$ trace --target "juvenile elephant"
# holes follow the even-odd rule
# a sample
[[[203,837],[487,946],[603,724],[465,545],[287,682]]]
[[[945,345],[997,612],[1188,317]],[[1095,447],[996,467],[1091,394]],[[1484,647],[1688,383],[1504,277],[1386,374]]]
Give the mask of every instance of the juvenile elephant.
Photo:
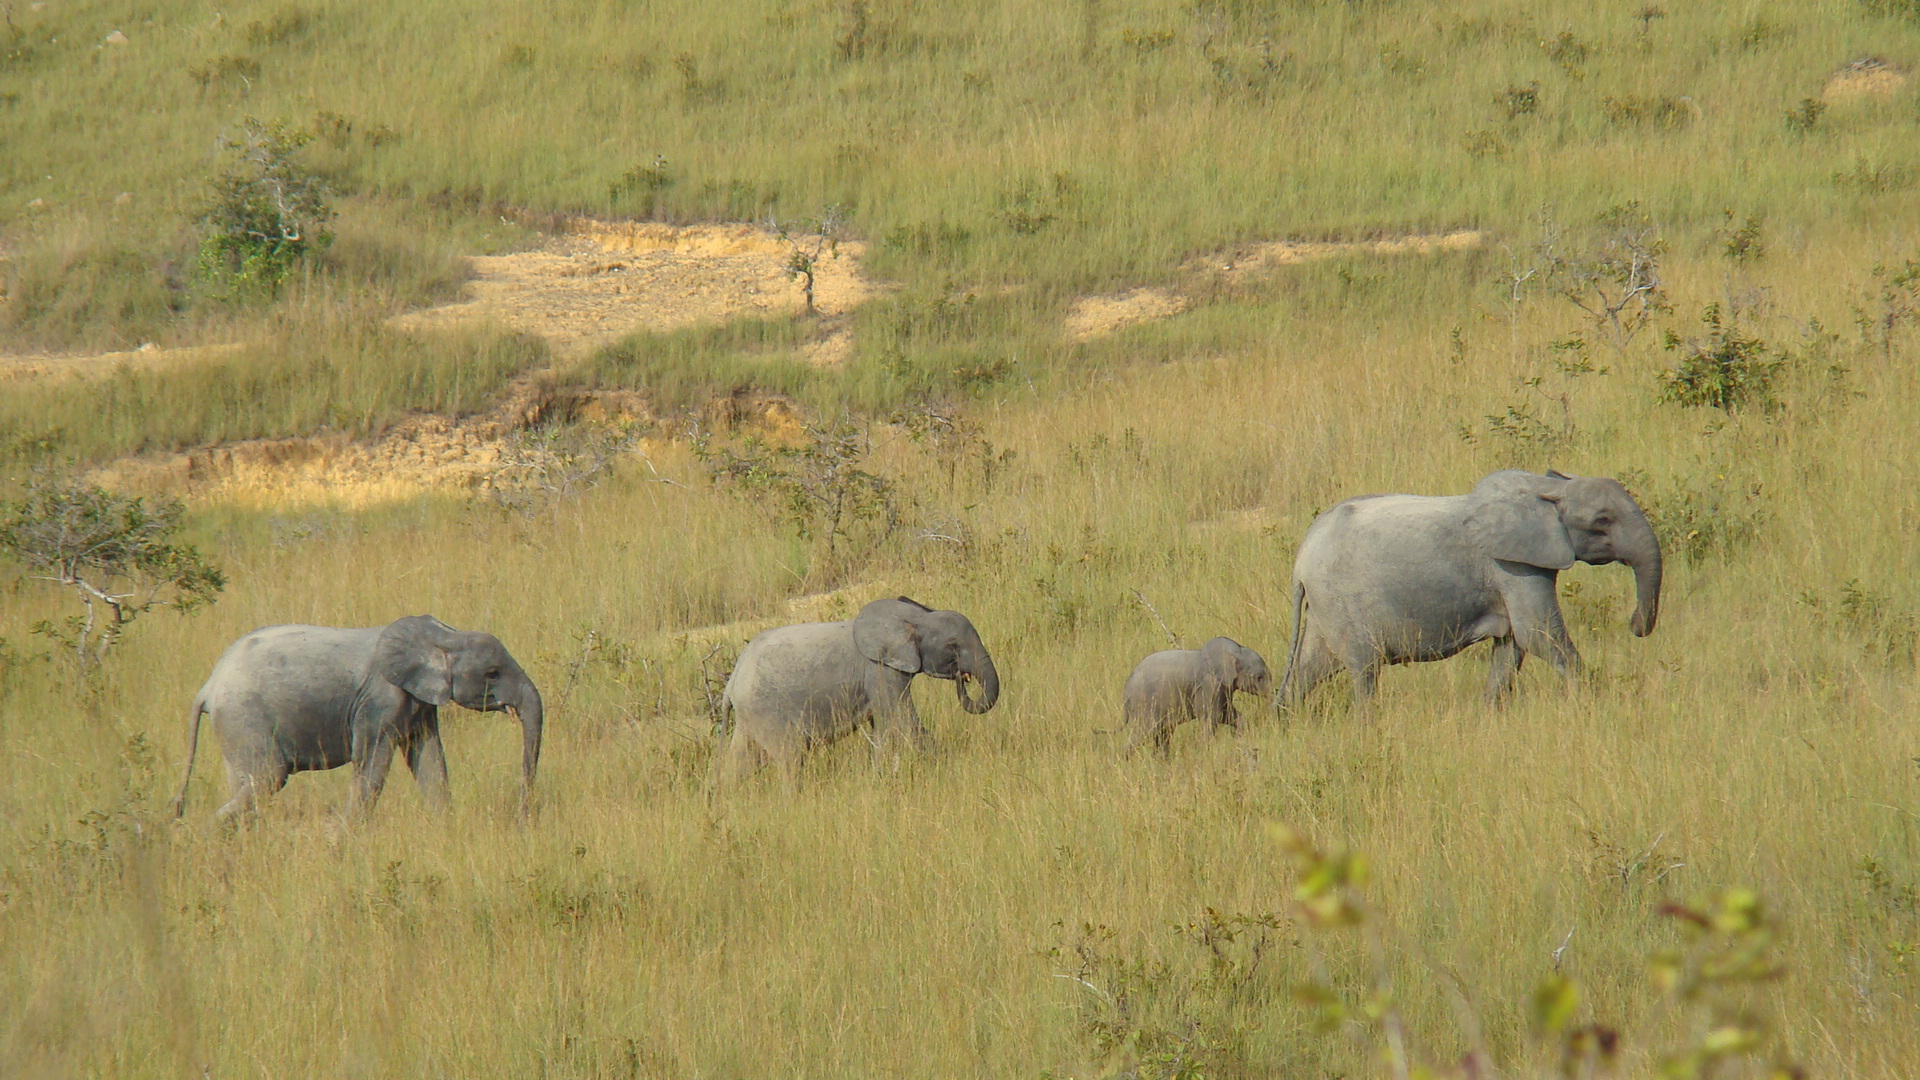
[[[1294,636],[1279,700],[1290,705],[1343,667],[1351,674],[1356,708],[1365,709],[1382,665],[1446,659],[1482,639],[1495,642],[1485,696],[1492,702],[1505,696],[1526,655],[1544,654],[1568,680],[1578,675],[1580,660],[1558,607],[1556,574],[1577,560],[1595,565],[1622,561],[1635,572],[1637,599],[1629,627],[1636,637],[1651,634],[1657,620],[1662,574],[1661,551],[1653,529],[1632,496],[1614,479],[1506,470],[1488,475],[1466,496],[1375,495],[1349,499],[1318,516],[1301,543],[1293,572]]]
[[[278,792],[290,773],[354,765],[353,808],[369,810],[381,794],[395,749],[402,751],[429,805],[437,811],[448,803],[448,781],[436,709],[450,701],[478,711],[507,710],[517,715],[523,730],[523,800],[530,796],[540,753],[543,718],[542,700],[532,681],[498,640],[487,633],[457,631],[429,615],[403,617],[384,627],[357,630],[286,624],[258,629],[241,637],[224,652],[190,706],[188,772],[174,807],[176,816],[183,813],[203,712],[220,734],[231,797],[215,814],[218,821],[254,809],[258,799]]]
[[[1203,719],[1214,729],[1223,726],[1238,728],[1238,715],[1232,699],[1236,690],[1266,700],[1273,692],[1272,674],[1260,654],[1225,637],[1216,637],[1197,650],[1169,650],[1153,653],[1138,663],[1125,684],[1123,700],[1124,722],[1127,734],[1125,752],[1128,756],[1149,740],[1162,755],[1168,753],[1171,730],[1187,720]]]
[[[736,781],[773,761],[791,775],[811,748],[832,743],[871,721],[876,754],[897,752],[902,743],[924,750],[932,741],[917,717],[909,689],[916,673],[954,681],[961,707],[975,715],[994,708],[1001,686],[992,660],[970,621],[958,612],[930,609],[906,597],[869,602],[852,620],[794,625],[767,630],[753,638],[741,652],[723,693],[723,719],[733,727],[720,764],[722,781]],[[981,684],[977,698],[966,691],[969,681]]]

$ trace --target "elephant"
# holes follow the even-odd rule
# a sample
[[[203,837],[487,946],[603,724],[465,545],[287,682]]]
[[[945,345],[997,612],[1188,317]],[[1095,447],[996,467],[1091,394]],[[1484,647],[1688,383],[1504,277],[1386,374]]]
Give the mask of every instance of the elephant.
[[[1150,741],[1162,755],[1168,754],[1171,730],[1193,718],[1209,721],[1212,730],[1224,726],[1237,729],[1240,721],[1232,699],[1236,691],[1266,699],[1273,693],[1272,673],[1260,654],[1226,637],[1215,637],[1197,650],[1166,650],[1150,654],[1136,666],[1126,682],[1123,694],[1123,714],[1127,736],[1124,753],[1130,756],[1139,746]]]
[[[219,822],[253,811],[260,799],[280,791],[290,773],[355,766],[351,812],[370,810],[383,789],[394,751],[401,750],[430,808],[437,812],[448,805],[448,781],[437,708],[452,701],[475,711],[512,711],[522,726],[523,813],[529,805],[542,739],[543,706],[533,681],[494,635],[456,630],[429,615],[401,617],[386,626],[364,629],[281,624],[257,629],[241,637],[224,652],[190,705],[187,773],[174,807],[176,818],[183,814],[203,713],[220,733],[231,797],[214,815]]]
[[[905,596],[870,602],[851,620],[790,625],[763,631],[746,644],[722,692],[722,729],[731,729],[720,764],[721,782],[737,782],[773,761],[792,779],[809,750],[832,743],[870,722],[876,758],[902,746],[929,750],[933,741],[919,721],[910,692],[915,674],[953,680],[960,705],[970,714],[984,714],[996,705],[1001,686],[994,663],[971,622],[959,612],[931,609]],[[968,694],[969,681],[981,684],[978,696]]]
[[[1611,478],[1505,470],[1489,474],[1467,494],[1451,496],[1373,495],[1349,499],[1318,516],[1302,539],[1293,570],[1294,629],[1287,669],[1276,701],[1290,706],[1343,666],[1351,674],[1356,711],[1364,715],[1382,665],[1443,660],[1484,639],[1494,643],[1485,696],[1491,704],[1504,700],[1526,655],[1543,654],[1571,685],[1582,666],[1557,604],[1557,573],[1578,561],[1598,565],[1622,561],[1635,573],[1636,603],[1629,629],[1638,638],[1653,633],[1658,616],[1662,574],[1661,546],[1643,510],[1623,485]]]

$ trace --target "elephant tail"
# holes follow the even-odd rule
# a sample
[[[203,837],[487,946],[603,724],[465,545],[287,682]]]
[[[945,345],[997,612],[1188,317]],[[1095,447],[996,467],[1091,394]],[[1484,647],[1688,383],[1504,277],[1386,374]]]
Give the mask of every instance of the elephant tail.
[[[1287,666],[1275,699],[1277,706],[1284,706],[1288,701],[1288,693],[1295,678],[1302,650],[1303,638],[1303,620],[1305,605],[1304,583],[1296,581],[1293,588],[1293,629]]]
[[[197,753],[197,746],[201,718],[206,709],[205,691],[195,697],[190,708],[189,723],[189,743],[185,774],[180,791],[173,803],[174,816],[177,820],[183,816],[185,802]]]
[[[713,722],[712,733],[717,741],[723,741],[730,735],[735,723],[735,709],[730,694],[723,692],[720,698],[718,712]]]

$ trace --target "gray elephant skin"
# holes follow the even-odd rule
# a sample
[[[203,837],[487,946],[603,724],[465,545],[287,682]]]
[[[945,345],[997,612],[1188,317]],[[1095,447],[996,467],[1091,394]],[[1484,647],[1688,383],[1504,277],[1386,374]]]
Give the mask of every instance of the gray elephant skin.
[[[477,711],[510,711],[518,716],[523,734],[523,810],[530,796],[539,758],[543,720],[542,698],[530,678],[499,641],[490,634],[455,630],[429,615],[403,617],[382,628],[346,629],[299,625],[271,626],[246,633],[223,653],[190,709],[187,775],[175,804],[176,817],[183,813],[203,712],[220,735],[231,797],[215,814],[218,821],[253,810],[260,799],[279,791],[291,773],[354,765],[352,810],[369,810],[381,794],[395,750],[403,754],[430,808],[443,809],[450,799],[437,707],[453,702]]]
[[[1445,659],[1482,640],[1495,643],[1485,694],[1490,702],[1504,698],[1526,655],[1543,655],[1570,681],[1580,673],[1580,659],[1565,626],[1557,599],[1557,573],[1578,561],[1596,565],[1621,561],[1635,571],[1636,603],[1629,627],[1636,637],[1653,633],[1658,615],[1662,575],[1660,544],[1645,514],[1623,485],[1613,479],[1508,470],[1490,474],[1464,496],[1377,495],[1346,500],[1316,518],[1301,543],[1293,573],[1294,635],[1279,701],[1293,705],[1315,686],[1343,668],[1351,674],[1356,708],[1365,711],[1382,665]]]
[[[984,714],[996,704],[1001,687],[995,665],[971,622],[958,612],[932,609],[905,597],[869,602],[852,620],[791,625],[761,632],[743,648],[722,695],[723,723],[732,725],[718,768],[721,782],[736,782],[774,761],[792,778],[808,751],[836,741],[871,722],[876,758],[931,747],[931,739],[919,720],[911,696],[911,682],[919,674],[952,681],[961,706],[970,714]],[[979,683],[979,695],[968,694],[969,682]]]
[[[1236,691],[1253,695],[1264,701],[1273,694],[1272,673],[1260,654],[1226,637],[1216,637],[1196,650],[1165,650],[1148,655],[1134,668],[1123,689],[1123,712],[1126,734],[1125,753],[1130,755],[1142,745],[1150,743],[1164,756],[1169,750],[1171,730],[1190,719],[1207,721],[1210,731],[1223,727],[1238,729],[1239,717],[1232,698]]]

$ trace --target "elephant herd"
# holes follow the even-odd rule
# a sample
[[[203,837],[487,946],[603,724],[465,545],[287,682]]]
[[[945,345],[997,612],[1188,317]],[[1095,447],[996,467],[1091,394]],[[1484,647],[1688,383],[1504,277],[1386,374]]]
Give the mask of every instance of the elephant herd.
[[[1636,606],[1629,625],[1636,637],[1652,633],[1658,612],[1663,562],[1654,529],[1626,488],[1613,479],[1504,470],[1457,496],[1370,495],[1346,500],[1318,516],[1299,545],[1292,578],[1293,631],[1288,663],[1276,694],[1270,668],[1256,652],[1221,636],[1196,649],[1155,652],[1136,666],[1122,690],[1127,751],[1149,744],[1164,754],[1173,728],[1190,719],[1236,728],[1235,692],[1290,706],[1342,669],[1351,676],[1356,712],[1365,715],[1381,666],[1445,659],[1484,639],[1494,642],[1487,700],[1503,699],[1526,655],[1544,655],[1565,678],[1578,675],[1580,661],[1557,604],[1557,573],[1575,563],[1625,563],[1635,572]],[[523,802],[530,797],[540,754],[544,710],[536,685],[495,636],[458,630],[424,614],[368,630],[274,625],[245,634],[225,651],[190,706],[188,771],[174,813],[183,813],[203,713],[219,732],[231,795],[215,816],[223,821],[252,810],[296,772],[354,765],[353,806],[365,810],[379,797],[395,752],[402,752],[430,807],[445,806],[448,784],[437,709],[451,701],[478,711],[510,711],[523,727]],[[809,751],[866,728],[878,757],[890,758],[931,744],[911,701],[911,682],[919,674],[953,681],[961,707],[977,715],[995,707],[1000,677],[979,633],[965,616],[900,597],[873,601],[850,620],[779,627],[757,634],[741,652],[721,698],[725,736],[718,777],[734,782],[772,762],[790,774]]]

